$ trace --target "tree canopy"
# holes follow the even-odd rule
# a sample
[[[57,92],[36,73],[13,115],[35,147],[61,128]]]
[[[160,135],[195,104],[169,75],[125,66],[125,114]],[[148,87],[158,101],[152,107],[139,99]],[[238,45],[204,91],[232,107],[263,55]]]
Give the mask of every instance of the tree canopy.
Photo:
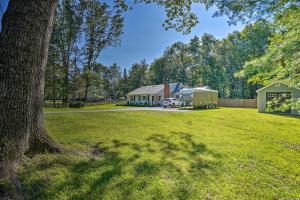
[[[249,83],[254,84],[261,84],[265,85],[275,80],[284,80],[292,83],[297,85],[300,81],[300,19],[300,7],[292,6],[276,16],[273,26],[275,30],[270,38],[270,42],[264,55],[256,59],[250,61],[245,64],[243,68],[238,74],[238,76],[243,77],[247,77]]]

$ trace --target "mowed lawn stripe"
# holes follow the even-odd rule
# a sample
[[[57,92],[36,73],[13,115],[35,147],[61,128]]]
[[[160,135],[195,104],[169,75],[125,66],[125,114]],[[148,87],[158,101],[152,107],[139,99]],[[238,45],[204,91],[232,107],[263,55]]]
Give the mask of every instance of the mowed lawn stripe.
[[[48,131],[66,149],[64,153],[56,155],[40,155],[30,159],[24,159],[19,172],[23,186],[24,194],[29,198],[46,199],[215,199],[300,199],[300,119],[296,117],[265,114],[259,113],[254,109],[221,108],[219,109],[201,110],[184,113],[148,111],[127,111],[115,113],[110,112],[100,113],[72,113],[47,115],[46,120]]]

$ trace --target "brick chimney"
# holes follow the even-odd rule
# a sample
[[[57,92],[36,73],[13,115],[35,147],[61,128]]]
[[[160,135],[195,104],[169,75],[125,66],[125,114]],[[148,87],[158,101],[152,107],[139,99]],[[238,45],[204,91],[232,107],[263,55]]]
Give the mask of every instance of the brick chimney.
[[[171,97],[170,90],[170,85],[166,83],[164,85],[164,100],[166,98],[170,98]]]

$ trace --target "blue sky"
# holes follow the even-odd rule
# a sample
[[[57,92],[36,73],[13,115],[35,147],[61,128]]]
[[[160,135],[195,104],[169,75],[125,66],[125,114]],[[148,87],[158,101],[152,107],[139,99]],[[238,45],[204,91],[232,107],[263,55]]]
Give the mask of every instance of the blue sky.
[[[200,23],[194,28],[193,28],[191,33],[187,35],[183,35],[173,30],[165,31],[162,25],[165,18],[165,14],[163,8],[155,5],[150,5],[140,4],[133,7],[133,9],[125,14],[125,22],[124,33],[121,42],[121,46],[117,47],[110,47],[103,51],[99,59],[100,62],[106,65],[110,65],[115,62],[119,64],[123,68],[129,68],[134,62],[138,62],[145,58],[147,63],[151,63],[153,60],[161,55],[165,49],[173,43],[178,41],[187,42],[196,35],[200,36],[206,33],[212,34],[219,39],[225,37],[229,33],[235,30],[240,30],[244,27],[240,23],[236,26],[229,26],[227,23],[227,17],[223,17],[213,18],[214,9],[209,9],[207,12],[204,7],[200,5],[196,5],[192,8],[198,15]],[[2,7],[6,7],[8,0],[0,0]]]

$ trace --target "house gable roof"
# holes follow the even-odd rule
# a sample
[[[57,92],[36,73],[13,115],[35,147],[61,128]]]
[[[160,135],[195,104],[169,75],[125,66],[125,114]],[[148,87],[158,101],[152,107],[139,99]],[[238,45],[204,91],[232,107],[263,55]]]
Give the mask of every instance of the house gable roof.
[[[277,81],[273,82],[264,87],[257,90],[256,92],[259,92],[274,85],[275,84],[279,84],[277,83],[285,85],[291,88],[293,88],[299,90],[300,90],[300,88],[299,88],[295,86],[293,86],[285,82],[281,81]]]
[[[163,92],[164,86],[164,84],[159,84],[161,85],[155,85],[145,86],[138,88],[135,90],[127,94],[128,95],[133,95],[150,94],[157,94],[161,92]],[[171,93],[178,92],[180,92],[179,91],[181,84],[179,83],[170,83],[170,89]]]

